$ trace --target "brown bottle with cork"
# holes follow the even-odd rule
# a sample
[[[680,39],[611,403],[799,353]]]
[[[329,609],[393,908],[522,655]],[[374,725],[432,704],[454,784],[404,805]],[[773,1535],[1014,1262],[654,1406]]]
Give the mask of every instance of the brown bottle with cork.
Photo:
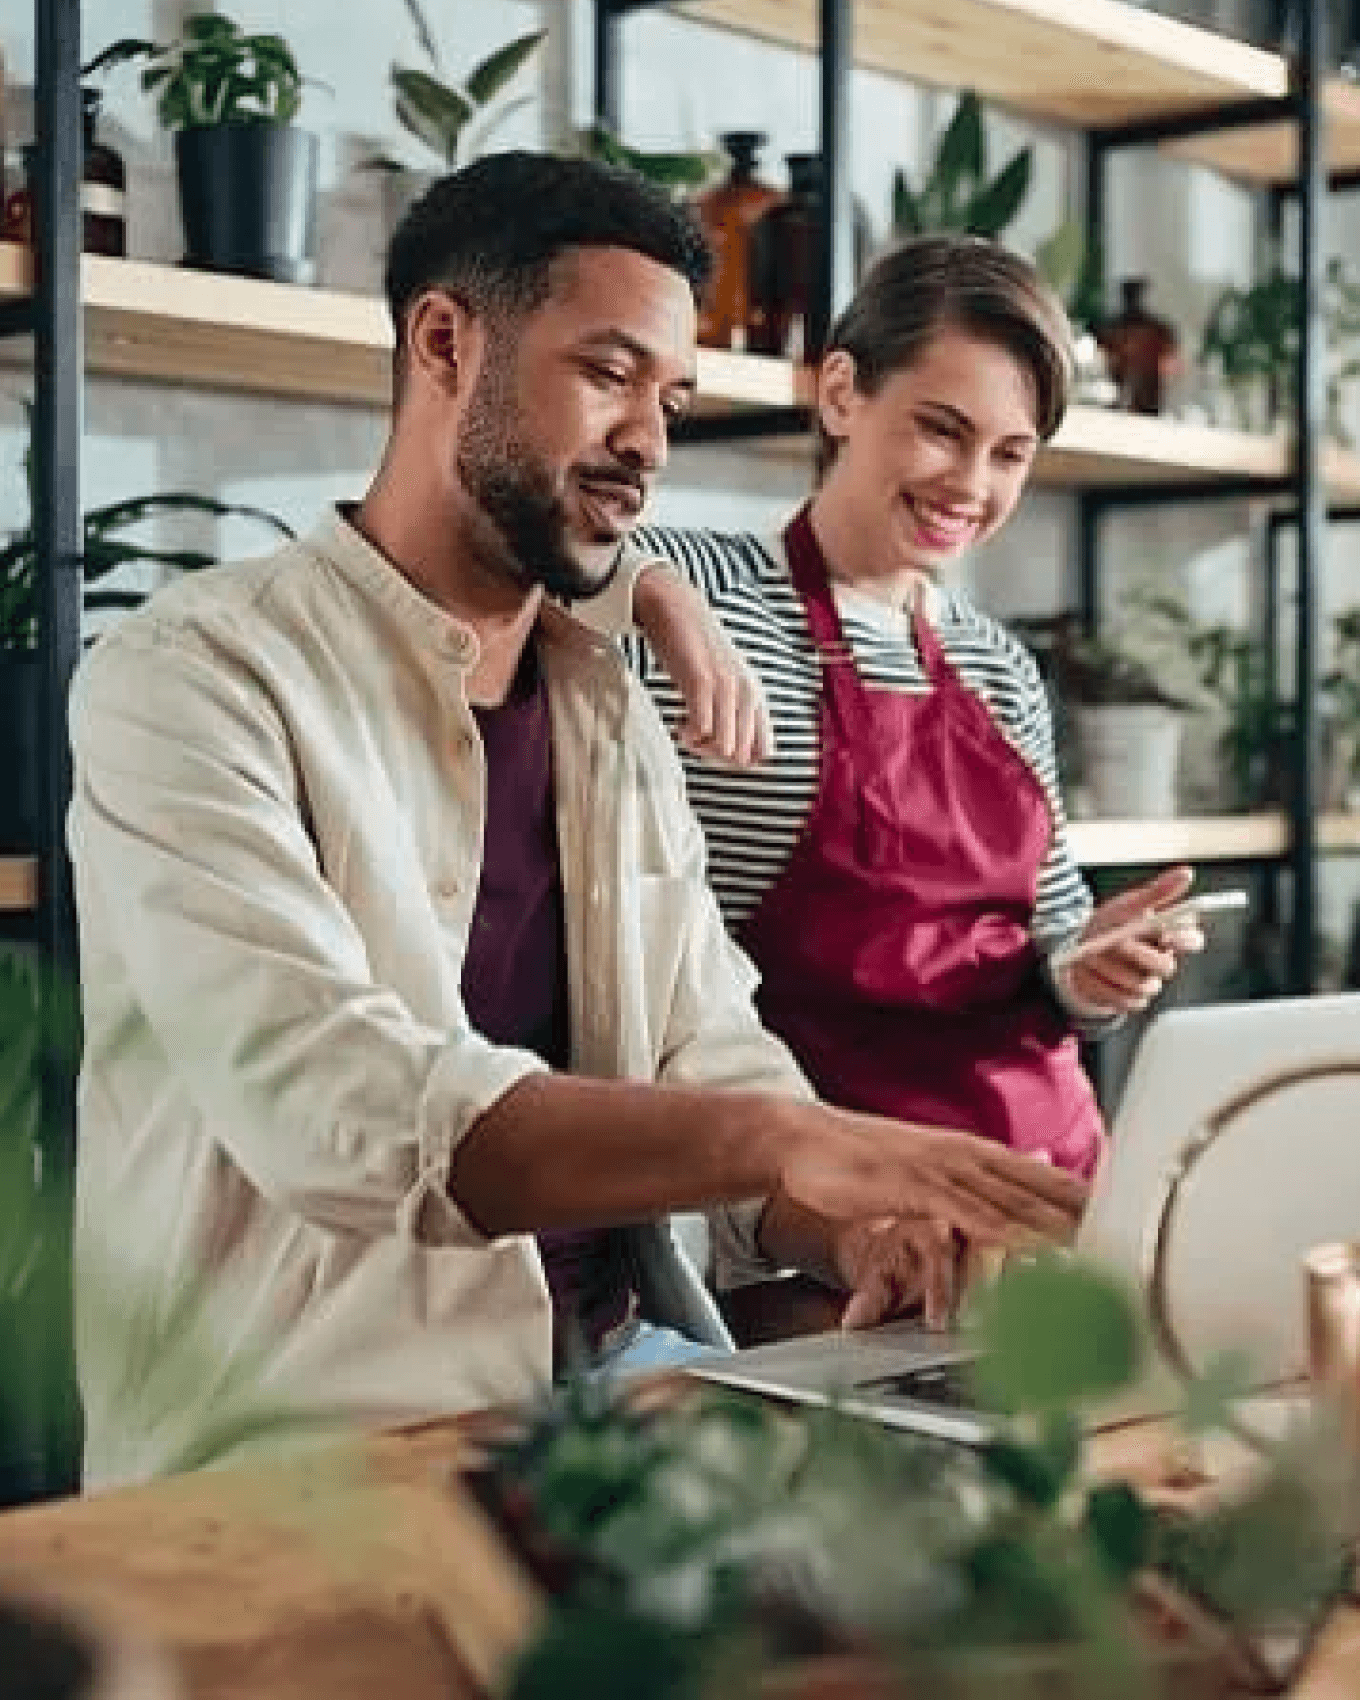
[[[1107,354],[1110,373],[1118,388],[1120,406],[1136,413],[1154,415],[1163,412],[1169,383],[1179,368],[1178,339],[1171,325],[1147,309],[1144,298],[1150,283],[1146,276],[1121,279],[1122,312],[1096,329],[1097,340]]]
[[[695,197],[695,209],[714,254],[714,269],[699,317],[698,340],[706,346],[740,349],[747,347],[752,307],[750,246],[752,225],[780,196],[774,188],[761,182],[756,175],[757,156],[766,139],[762,132],[732,131],[718,138],[732,165],[725,181]]]

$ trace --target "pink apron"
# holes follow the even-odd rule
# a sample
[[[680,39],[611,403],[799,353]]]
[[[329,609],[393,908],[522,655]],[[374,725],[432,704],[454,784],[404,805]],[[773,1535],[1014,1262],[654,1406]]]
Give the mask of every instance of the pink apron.
[[[787,1042],[822,1096],[851,1108],[972,1131],[1086,1176],[1093,1172],[1104,1138],[1101,1117],[1072,1030],[1044,987],[1028,928],[1051,831],[1049,804],[1036,777],[950,667],[930,623],[917,610],[913,634],[932,689],[924,696],[864,687],[847,646],[806,508],[784,534],[789,564],[823,668],[820,782],[815,804],[790,861],[739,934],[763,976],[758,1000],[763,1020]]]

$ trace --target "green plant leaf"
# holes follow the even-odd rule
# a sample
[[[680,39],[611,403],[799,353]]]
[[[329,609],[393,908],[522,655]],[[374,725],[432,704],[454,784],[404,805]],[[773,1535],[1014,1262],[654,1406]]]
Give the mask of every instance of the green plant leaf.
[[[986,174],[985,139],[981,102],[972,90],[961,94],[940,142],[927,187],[938,199],[940,211],[946,220],[950,213]]]
[[[1018,151],[993,181],[979,188],[967,205],[963,227],[967,233],[995,240],[1007,228],[1018,212],[1029,190],[1033,160],[1033,149],[1027,146]]]
[[[1096,1270],[1050,1256],[1040,1256],[1031,1262],[1010,1268],[977,1302],[978,1332],[982,1355],[975,1370],[980,1390],[1003,1410],[1046,1412],[1113,1393],[1131,1382],[1141,1365],[1144,1347],[1138,1316],[1131,1300],[1117,1283]]]
[[[89,60],[81,67],[80,74],[82,78],[92,76],[138,59],[159,57],[166,50],[155,42],[136,38],[123,38],[112,43]]]
[[[464,85],[467,94],[476,106],[487,104],[508,85],[521,68],[533,57],[546,35],[546,31],[540,29],[511,40],[479,63],[467,77]]]
[[[655,1622],[618,1609],[579,1609],[557,1612],[546,1631],[516,1667],[507,1700],[635,1700],[644,1694],[651,1700],[698,1700],[700,1669],[696,1648],[689,1640]]]
[[[892,225],[896,234],[909,237],[922,234],[924,229],[920,208],[916,198],[909,186],[903,172],[899,169],[894,172],[892,192]]]
[[[1048,238],[1038,246],[1035,256],[1036,267],[1046,284],[1063,304],[1070,304],[1077,288],[1086,258],[1086,245],[1083,225],[1078,219],[1069,218],[1062,221]]]
[[[1106,1566],[1115,1577],[1122,1579],[1130,1576],[1147,1562],[1153,1542],[1153,1516],[1132,1486],[1123,1481],[1096,1486],[1088,1496],[1083,1517],[1084,1526]]]
[[[475,106],[461,93],[422,71],[393,65],[391,72],[391,81],[395,91],[397,117],[408,130],[443,158],[451,162],[455,158],[460,131],[475,112]]]
[[[407,12],[411,20],[419,45],[437,73],[441,68],[440,58],[437,43],[427,18],[417,0],[404,0]]]
[[[202,45],[239,39],[241,33],[238,26],[225,15],[214,12],[189,14],[184,20],[182,30],[187,41]]]

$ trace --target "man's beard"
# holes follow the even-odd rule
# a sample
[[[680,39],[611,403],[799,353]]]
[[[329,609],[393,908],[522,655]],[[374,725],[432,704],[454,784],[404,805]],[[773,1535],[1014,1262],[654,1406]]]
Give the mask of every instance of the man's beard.
[[[593,598],[606,589],[617,572],[618,550],[603,572],[590,571],[573,553],[569,541],[570,519],[550,473],[518,439],[514,427],[520,415],[507,360],[495,358],[480,376],[472,398],[457,459],[458,472],[465,489],[498,534],[505,558],[500,565],[523,590],[541,588],[553,597],[568,602]]]

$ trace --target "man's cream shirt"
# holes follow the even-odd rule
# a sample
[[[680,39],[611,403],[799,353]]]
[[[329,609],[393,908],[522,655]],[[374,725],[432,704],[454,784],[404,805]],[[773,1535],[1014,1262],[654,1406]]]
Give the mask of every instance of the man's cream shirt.
[[[478,886],[484,815],[484,759],[464,680],[478,653],[474,632],[433,606],[338,514],[267,559],[197,574],[161,594],[99,641],[80,669],[71,704],[75,791],[68,825],[80,919],[85,1049],[79,1089],[77,1334],[90,1486],[202,1461],[229,1443],[261,1399],[312,1424],[382,1423],[522,1398],[549,1378],[550,1298],[532,1236],[486,1239],[462,1216],[445,1189],[451,1153],[475,1119],[541,1061],[473,1032],[459,996],[461,967]],[[575,1073],[808,1095],[787,1051],[760,1028],[751,1003],[755,974],[726,934],[703,876],[703,843],[668,736],[611,642],[556,608],[544,608],[539,647],[550,700]],[[712,1308],[664,1230],[650,1229],[654,1303],[702,1327]],[[731,1280],[754,1273],[753,1204],[714,1217],[718,1261]],[[197,1294],[206,1298],[207,1341],[179,1337]]]

